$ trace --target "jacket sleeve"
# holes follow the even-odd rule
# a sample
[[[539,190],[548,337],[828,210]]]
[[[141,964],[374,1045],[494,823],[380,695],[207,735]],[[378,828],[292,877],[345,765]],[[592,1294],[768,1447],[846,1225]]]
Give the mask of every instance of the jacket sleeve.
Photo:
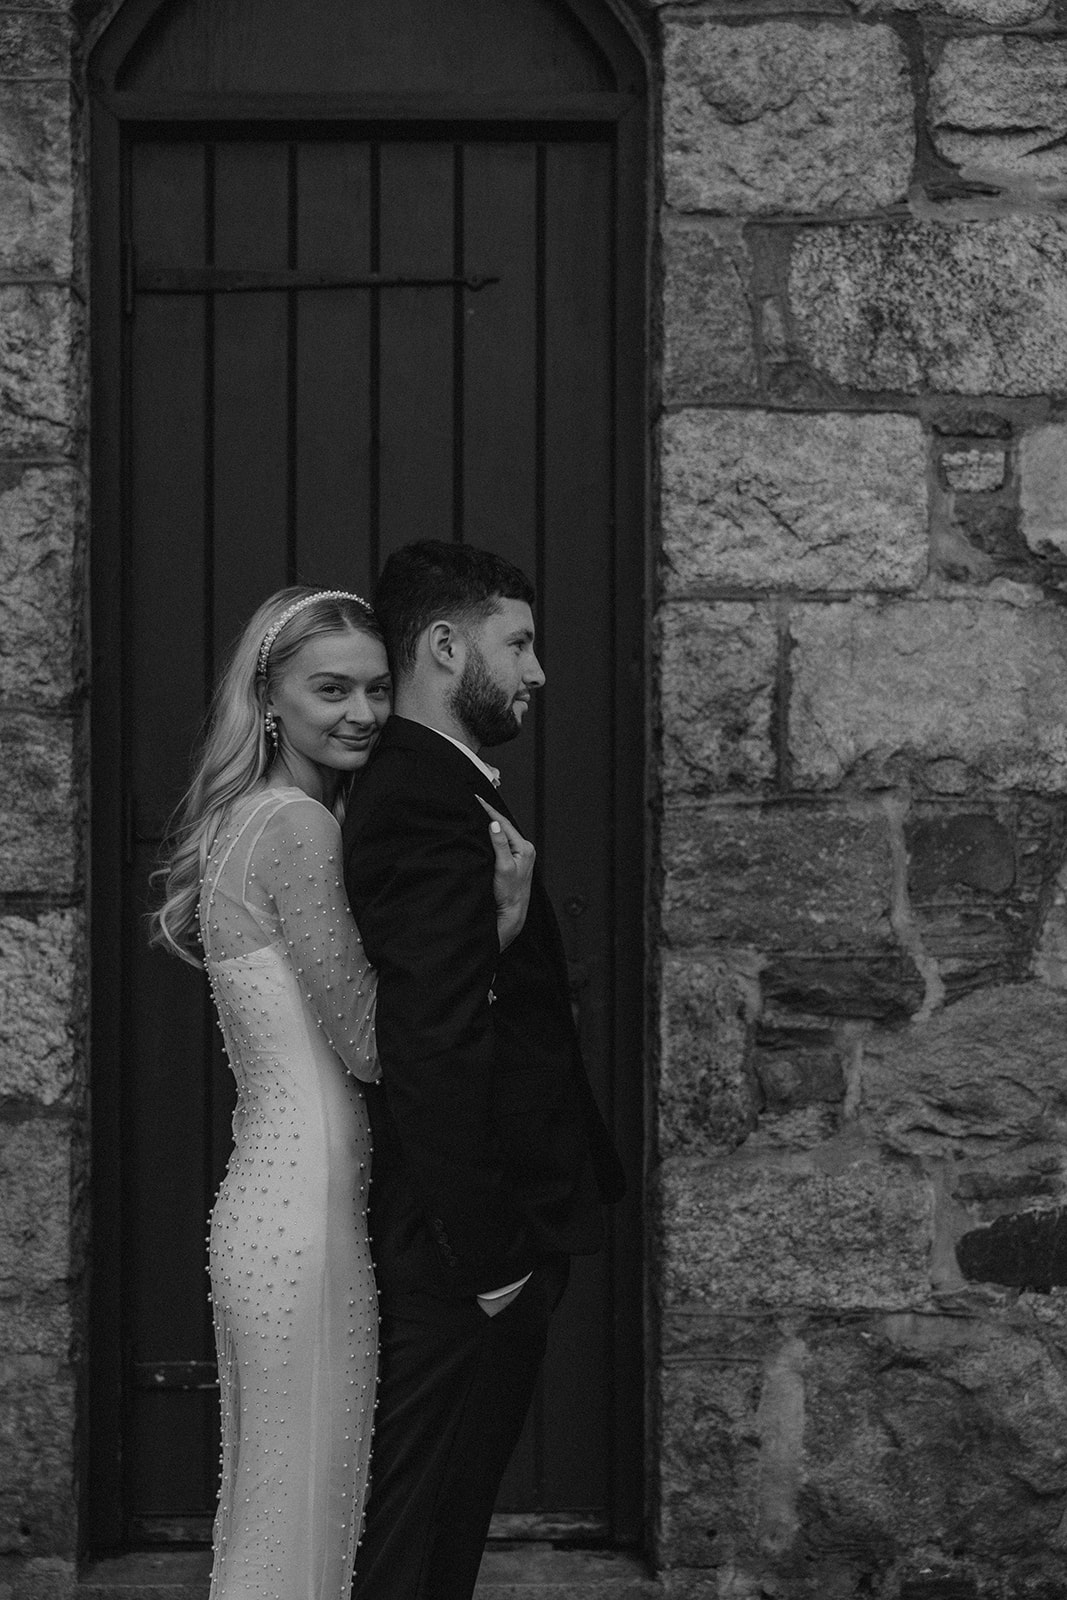
[[[516,1280],[535,1263],[522,1214],[509,1195],[492,1113],[492,1088],[495,1048],[490,994],[499,953],[493,881],[494,859],[484,814],[471,794],[441,793],[435,784],[413,782],[360,809],[359,822],[348,838],[346,875],[368,956],[378,970],[376,1031],[383,1086],[407,1171],[449,1279],[458,1293],[474,1293]]]

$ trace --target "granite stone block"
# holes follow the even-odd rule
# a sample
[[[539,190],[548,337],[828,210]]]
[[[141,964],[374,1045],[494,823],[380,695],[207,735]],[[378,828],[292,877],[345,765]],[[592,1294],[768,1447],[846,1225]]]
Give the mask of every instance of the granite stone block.
[[[789,746],[797,783],[818,789],[833,788],[847,780],[877,785],[921,777],[926,763],[959,762],[995,790],[1021,789],[1058,794],[1067,782],[1067,730],[1060,710],[1067,701],[1067,619],[1059,607],[1036,604],[1028,593],[1005,592],[1000,600],[873,603],[866,600],[795,608],[792,617],[792,694],[789,718]]]
[[[890,916],[893,870],[891,844],[884,814],[877,806],[768,805],[671,807],[665,818],[663,833],[664,884],[662,917],[665,935],[674,946],[706,945],[721,941],[765,951],[872,953],[894,949]]]
[[[888,27],[764,20],[739,28],[703,18],[695,26],[690,19],[668,20],[664,35],[664,162],[668,203],[680,210],[740,214],[868,209],[901,200],[908,191],[914,150],[913,103],[906,55],[896,34]]]
[[[927,500],[925,447],[919,420],[901,415],[802,414],[730,410],[680,412],[665,419],[662,432],[662,483],[666,593],[679,594],[702,584],[754,590],[907,590],[920,582],[927,568]]]
[[[742,246],[724,244],[715,233],[705,228],[668,226],[663,241],[665,278],[663,296],[664,358],[664,399],[669,402],[703,402],[725,398],[737,399],[756,394],[758,380],[752,317],[747,291],[748,266]]]
[[[0,462],[0,698],[41,706],[62,704],[73,689],[75,540],[83,534],[83,497],[79,475],[72,468],[25,466]]]
[[[1022,215],[976,220],[858,222],[798,230],[788,272],[795,345],[816,371],[857,392],[889,391],[1018,396],[1067,393],[1067,318],[1063,314],[1067,251],[1067,225],[1059,217]]]
[[[745,604],[682,602],[666,606],[660,616],[660,661],[665,793],[670,797],[703,796],[721,790],[759,788],[774,778],[776,758],[771,735],[778,673],[778,626],[770,610]]]

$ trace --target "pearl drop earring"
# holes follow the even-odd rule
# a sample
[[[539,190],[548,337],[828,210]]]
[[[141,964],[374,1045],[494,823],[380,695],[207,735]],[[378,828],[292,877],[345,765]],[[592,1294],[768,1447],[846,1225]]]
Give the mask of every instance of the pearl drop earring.
[[[264,718],[264,725],[267,741],[276,749],[278,742],[278,731],[275,716],[272,710],[268,708],[265,713]]]

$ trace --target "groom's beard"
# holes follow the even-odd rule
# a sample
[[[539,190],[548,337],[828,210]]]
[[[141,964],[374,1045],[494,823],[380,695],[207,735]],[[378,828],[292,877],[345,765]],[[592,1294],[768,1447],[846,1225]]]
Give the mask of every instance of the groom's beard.
[[[457,720],[481,746],[496,746],[514,739],[520,731],[520,723],[513,709],[514,700],[491,677],[482,652],[473,643],[469,645],[464,669],[451,697],[450,708]]]

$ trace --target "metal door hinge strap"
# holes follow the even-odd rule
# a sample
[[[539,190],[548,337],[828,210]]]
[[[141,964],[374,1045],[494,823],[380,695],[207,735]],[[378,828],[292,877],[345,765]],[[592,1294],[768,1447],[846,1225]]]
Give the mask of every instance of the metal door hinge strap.
[[[162,1361],[158,1362],[133,1362],[134,1386],[140,1390],[166,1390],[199,1391],[216,1389],[218,1385],[217,1369],[214,1362],[191,1361]]]
[[[375,274],[360,275],[293,270],[234,270],[211,267],[178,269],[137,266],[135,278],[137,292],[152,294],[240,293],[303,290],[419,288],[461,287],[474,293],[500,281],[499,277],[475,274],[460,276],[422,276]]]

